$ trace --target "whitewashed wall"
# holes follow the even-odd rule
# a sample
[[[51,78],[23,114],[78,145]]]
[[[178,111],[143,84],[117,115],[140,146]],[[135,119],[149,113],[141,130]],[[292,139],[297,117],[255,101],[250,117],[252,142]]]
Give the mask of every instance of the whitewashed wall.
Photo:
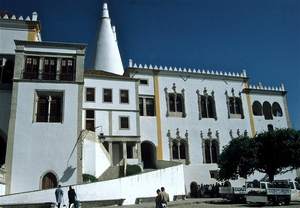
[[[77,192],[78,198],[82,201],[86,201],[112,199],[126,199],[123,204],[127,205],[135,203],[136,198],[141,197],[152,197],[156,196],[156,190],[163,185],[170,196],[170,200],[173,200],[173,195],[178,195],[187,194],[184,186],[183,175],[183,166],[181,165],[171,167],[133,176],[126,177],[113,180],[79,185],[74,186],[75,191]],[[2,196],[0,196],[0,204],[26,203],[55,202],[54,193],[55,189],[50,189],[48,190],[36,191],[24,193]],[[69,190],[67,186],[63,186],[62,188],[65,193]],[[67,193],[64,196],[64,201],[68,202]]]

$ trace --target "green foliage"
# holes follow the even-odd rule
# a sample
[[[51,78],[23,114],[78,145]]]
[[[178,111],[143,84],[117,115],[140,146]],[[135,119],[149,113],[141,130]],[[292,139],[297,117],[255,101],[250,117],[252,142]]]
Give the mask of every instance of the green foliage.
[[[252,138],[246,137],[240,137],[232,139],[228,145],[224,146],[222,152],[219,157],[218,163],[219,171],[219,179],[224,180],[237,178],[239,176],[245,177],[254,173],[255,170],[267,174],[272,182],[275,175],[284,173],[300,167],[300,132],[292,129],[277,129],[273,131],[266,131],[259,134]]]
[[[248,137],[240,136],[240,137],[232,139],[229,144],[223,147],[223,150],[219,157],[218,162],[218,167],[220,168],[219,173],[219,180],[235,179],[239,176],[246,177],[254,172],[255,156],[255,146],[252,139]]]
[[[134,175],[140,173],[142,171],[140,166],[138,165],[131,165],[127,164],[126,169],[126,176]]]
[[[82,175],[83,177],[83,182],[97,182],[98,180],[95,176],[88,174],[84,174]]]

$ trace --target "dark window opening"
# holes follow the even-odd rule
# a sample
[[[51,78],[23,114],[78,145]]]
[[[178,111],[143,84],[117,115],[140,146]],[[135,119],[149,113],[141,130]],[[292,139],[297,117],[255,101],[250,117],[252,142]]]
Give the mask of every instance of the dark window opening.
[[[103,92],[103,101],[106,102],[112,102],[112,89],[104,89]]]
[[[120,102],[123,103],[129,103],[129,95],[128,90],[120,90]]]
[[[55,58],[45,58],[44,61],[43,79],[44,80],[55,80],[56,78],[57,63],[57,59]]]
[[[26,57],[25,62],[25,70],[23,74],[23,78],[26,79],[38,79],[39,63],[39,57]]]
[[[123,129],[129,129],[129,118],[127,117],[120,117],[120,128]]]
[[[61,61],[61,67],[60,76],[60,80],[71,81],[73,81],[74,76],[75,72],[75,60],[71,58],[63,58]]]
[[[95,101],[95,89],[93,88],[86,88],[86,101]]]

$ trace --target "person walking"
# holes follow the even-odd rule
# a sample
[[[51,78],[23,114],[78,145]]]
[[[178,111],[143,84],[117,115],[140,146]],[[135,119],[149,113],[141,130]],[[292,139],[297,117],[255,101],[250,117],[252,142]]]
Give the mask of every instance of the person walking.
[[[63,195],[63,190],[61,189],[61,185],[59,185],[57,189],[55,191],[56,202],[58,203],[58,208],[60,208],[60,205],[62,201]]]
[[[74,189],[73,190],[72,186],[69,186],[68,196],[69,202],[69,208],[71,207],[71,204],[74,204],[74,208],[76,208],[76,193]]]
[[[162,208],[162,206],[161,193],[160,189],[157,189],[156,194],[157,192],[156,201],[156,208]]]
[[[167,207],[167,202],[171,201],[169,199],[169,194],[166,192],[164,187],[161,187],[161,196],[162,206],[163,208]]]

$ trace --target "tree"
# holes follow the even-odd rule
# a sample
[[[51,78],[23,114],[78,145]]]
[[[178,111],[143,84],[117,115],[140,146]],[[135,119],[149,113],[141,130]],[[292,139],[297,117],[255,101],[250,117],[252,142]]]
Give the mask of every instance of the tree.
[[[256,146],[256,160],[255,169],[260,172],[265,173],[269,176],[270,181],[273,181],[275,175],[282,174],[293,170],[294,169],[299,167],[300,163],[299,157],[300,153],[300,144],[299,131],[291,129],[277,129],[273,131],[263,132],[259,134],[253,138],[255,142]]]
[[[270,181],[273,181],[275,175],[284,173],[300,167],[300,132],[292,129],[277,129],[273,131],[267,131],[260,133],[252,138],[246,137],[240,137],[232,139],[229,144],[224,147],[222,152],[219,157],[218,163],[219,171],[219,177],[221,180],[234,179],[239,175],[244,177],[252,174],[256,171],[268,174]]]
[[[255,149],[254,140],[246,136],[241,136],[231,140],[228,145],[224,146],[222,152],[219,157],[218,161],[219,173],[219,179],[222,180],[232,179],[236,179],[240,176],[245,177],[251,174],[255,171],[254,166],[256,162],[255,153],[256,153]]]

